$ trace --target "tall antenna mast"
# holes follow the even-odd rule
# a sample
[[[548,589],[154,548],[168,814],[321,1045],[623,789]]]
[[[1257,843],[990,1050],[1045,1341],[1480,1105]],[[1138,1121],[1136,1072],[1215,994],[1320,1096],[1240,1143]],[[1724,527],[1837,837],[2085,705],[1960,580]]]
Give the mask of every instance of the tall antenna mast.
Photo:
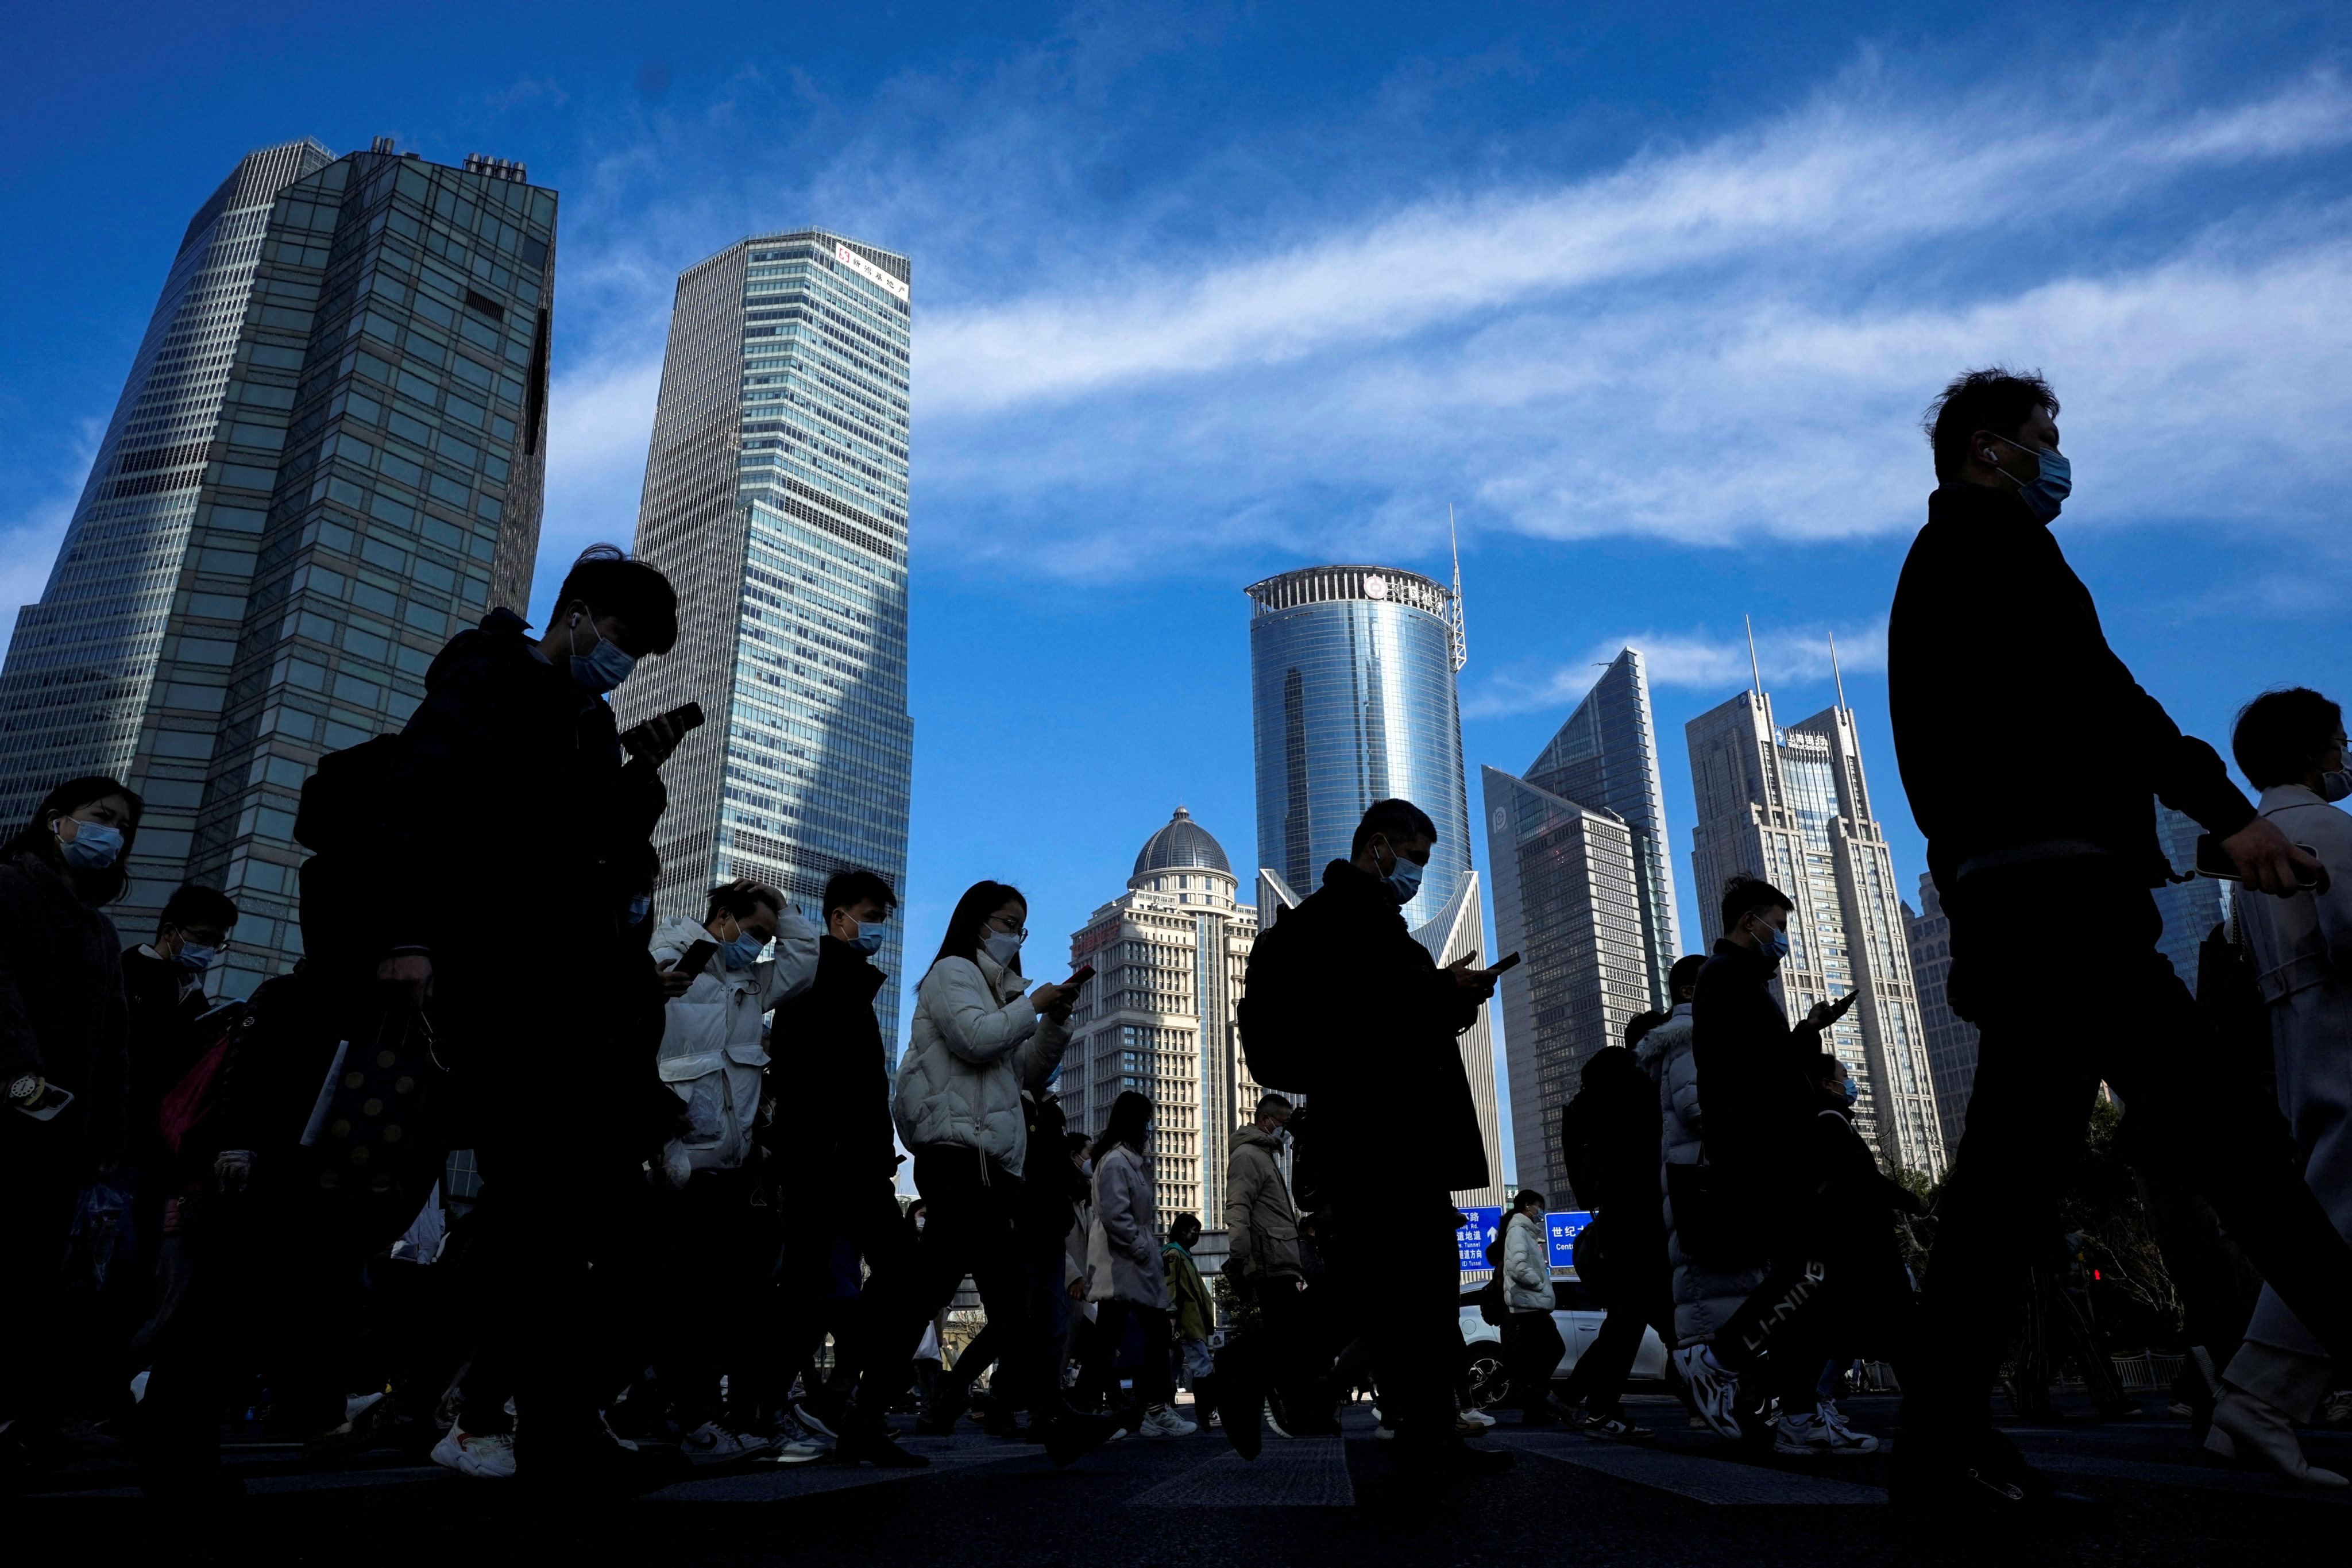
[[[1828,635],[1829,647],[1832,662],[1833,679],[1835,680],[1839,709],[1843,710],[1847,707],[1843,691],[1833,632]]]
[[[1453,595],[1450,616],[1453,670],[1458,675],[1466,664],[1466,627],[1464,615],[1458,543],[1454,508],[1449,502],[1449,536],[1453,566]]]
[[[1751,661],[1751,672],[1754,692],[1761,699],[1760,668],[1758,662],[1752,627],[1752,618],[1744,615],[1743,621],[1747,629],[1747,637]]]

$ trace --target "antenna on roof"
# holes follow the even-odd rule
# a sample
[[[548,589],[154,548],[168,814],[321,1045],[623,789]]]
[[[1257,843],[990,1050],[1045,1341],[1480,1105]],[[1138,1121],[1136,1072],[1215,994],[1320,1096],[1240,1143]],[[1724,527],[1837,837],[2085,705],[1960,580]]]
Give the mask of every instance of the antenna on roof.
[[[1449,503],[1449,536],[1453,565],[1453,596],[1449,616],[1452,637],[1452,666],[1457,676],[1466,664],[1466,627],[1464,615],[1457,536],[1454,507]]]
[[[1752,627],[1752,618],[1744,615],[1743,621],[1747,628],[1747,639],[1750,655],[1753,689],[1760,699],[1760,668],[1758,663]]]
[[[1830,633],[1828,637],[1829,647],[1832,663],[1833,679],[1836,684],[1836,688],[1839,708],[1843,710],[1847,706],[1843,691],[1842,674],[1840,670],[1833,633]]]

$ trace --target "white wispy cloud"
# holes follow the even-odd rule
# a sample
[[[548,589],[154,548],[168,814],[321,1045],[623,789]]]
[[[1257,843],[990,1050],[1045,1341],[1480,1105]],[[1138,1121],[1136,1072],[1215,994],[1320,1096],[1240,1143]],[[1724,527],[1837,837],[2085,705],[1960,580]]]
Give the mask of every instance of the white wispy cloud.
[[[1884,673],[1887,619],[1882,616],[1874,621],[1840,626],[1823,625],[1761,626],[1756,630],[1753,666],[1745,635],[1727,637],[1711,629],[1634,633],[1596,640],[1580,658],[1556,664],[1529,663],[1498,669],[1464,696],[1464,718],[1487,718],[1570,708],[1583,698],[1603,669],[1624,647],[1639,650],[1651,686],[1727,691],[1743,687],[1759,672],[1767,685],[1810,683],[1831,679],[1834,671]]]

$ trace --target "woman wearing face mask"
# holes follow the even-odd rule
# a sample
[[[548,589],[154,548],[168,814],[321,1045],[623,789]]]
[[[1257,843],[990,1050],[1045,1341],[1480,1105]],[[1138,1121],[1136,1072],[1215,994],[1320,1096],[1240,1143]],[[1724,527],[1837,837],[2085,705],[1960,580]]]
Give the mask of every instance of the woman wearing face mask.
[[[929,1204],[929,1225],[919,1262],[919,1282],[904,1335],[910,1348],[924,1319],[946,1304],[966,1272],[975,1279],[991,1322],[1020,1324],[1017,1342],[1002,1347],[998,1374],[1013,1405],[1027,1404],[1057,1465],[1066,1463],[1109,1434],[1072,1417],[1044,1366],[1046,1352],[1028,1300],[1030,1278],[1013,1235],[1028,1151],[1023,1090],[1043,1094],[1068,1044],[1067,1022],[1076,988],[1054,983],[1030,987],[1020,964],[1029,910],[1017,888],[983,880],[960,898],[934,961],[920,983],[908,1047],[900,1063],[892,1108],[898,1137],[912,1152],[914,1183]],[[863,1388],[842,1442],[863,1456],[896,1464],[879,1405]]]
[[[59,1268],[76,1200],[97,1174],[112,1172],[122,1155],[127,1075],[127,1019],[119,936],[100,909],[121,895],[142,806],[138,795],[110,777],[84,777],[52,789],[26,826],[0,847],[0,1091],[7,1101],[0,1115],[0,1415],[12,1442],[41,1450],[67,1415]]]
[[[1185,1437],[1198,1428],[1172,1412],[1171,1300],[1160,1258],[1155,1184],[1146,1151],[1153,1106],[1149,1097],[1129,1089],[1115,1100],[1106,1130],[1092,1146],[1094,1211],[1089,1237],[1087,1297],[1098,1309],[1081,1385],[1090,1404],[1110,1389],[1118,1353],[1130,1319],[1139,1325],[1143,1353],[1134,1373],[1132,1401],[1116,1417],[1120,1426],[1148,1437]]]

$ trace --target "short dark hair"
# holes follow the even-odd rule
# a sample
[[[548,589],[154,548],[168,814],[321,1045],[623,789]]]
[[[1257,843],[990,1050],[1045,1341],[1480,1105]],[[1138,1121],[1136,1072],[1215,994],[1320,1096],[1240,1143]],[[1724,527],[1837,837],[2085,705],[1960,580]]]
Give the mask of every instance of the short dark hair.
[[[1542,1207],[1547,1206],[1544,1194],[1531,1189],[1523,1189],[1517,1194],[1513,1200],[1512,1207],[1515,1212],[1530,1206]]]
[[[1414,804],[1400,798],[1376,800],[1368,807],[1354,832],[1349,851],[1350,858],[1362,854],[1373,837],[1383,837],[1394,847],[1401,841],[1427,836],[1433,843],[1438,832],[1432,819]]]
[[[163,908],[157,923],[184,929],[194,924],[228,929],[239,919],[236,904],[223,892],[194,882],[184,882],[173,892]]]
[[[1750,912],[1773,908],[1793,911],[1793,904],[1788,897],[1771,885],[1751,875],[1741,873],[1727,879],[1720,905],[1721,928],[1727,934],[1736,928],[1739,920]]]
[[[1843,1079],[1846,1076],[1847,1070],[1843,1060],[1832,1053],[1822,1052],[1816,1058],[1812,1076],[1816,1081],[1824,1081],[1832,1077]]]
[[[1695,992],[1698,973],[1707,961],[1705,954],[1693,953],[1678,958],[1670,969],[1668,978],[1669,1001],[1673,1002],[1685,992]]]
[[[985,879],[967,889],[951,913],[940,948],[932,962],[932,966],[949,958],[961,958],[976,963],[981,942],[979,931],[984,921],[1005,903],[1018,901],[1026,909],[1026,899],[1016,887]],[[1021,973],[1017,952],[1011,967],[1013,973]]]
[[[1179,1214],[1171,1220],[1168,1229],[1171,1237],[1182,1234],[1189,1233],[1196,1237],[1203,1230],[1202,1223],[1197,1215],[1188,1212]]]
[[[2232,753],[2248,780],[2259,790],[2296,780],[2329,752],[2344,721],[2340,705],[2315,690],[2301,687],[2267,690],[2245,705],[2237,715],[2232,733]]]
[[[852,869],[835,873],[828,879],[820,913],[827,919],[835,909],[847,909],[870,900],[887,913],[897,907],[898,900],[887,881],[877,873],[863,869]]]
[[[1643,1011],[1628,1019],[1623,1029],[1622,1044],[1627,1047],[1635,1047],[1649,1032],[1668,1019],[1669,1015],[1655,1011]]]
[[[1275,1092],[1268,1092],[1262,1095],[1255,1107],[1255,1115],[1260,1117],[1277,1112],[1288,1113],[1294,1110],[1294,1102],[1285,1096]]]
[[[555,603],[557,608],[575,600],[586,603],[594,613],[619,616],[627,626],[631,639],[641,646],[626,650],[635,655],[667,654],[676,643],[677,598],[674,587],[661,571],[631,557],[618,545],[600,542],[584,549],[564,578]]]
[[[1923,415],[1922,426],[1930,441],[1937,479],[1955,480],[1966,469],[1969,439],[1980,428],[2013,437],[2037,409],[2045,410],[2054,418],[2061,409],[2057,397],[2039,372],[2017,372],[1998,365],[1965,372],[1946,386]]]
[[[129,883],[128,868],[143,808],[142,797],[110,775],[85,775],[67,781],[49,791],[37,806],[29,822],[0,847],[0,858],[11,858],[26,851],[34,854],[67,878],[88,905],[100,908],[119,899]],[[123,797],[130,805],[130,819],[124,828],[122,850],[110,866],[95,868],[72,866],[66,861],[52,820],[113,795]]]
[[[713,888],[709,896],[706,923],[724,912],[740,921],[749,918],[761,907],[767,907],[781,915],[785,906],[783,896],[779,890],[751,880],[738,879]]]

